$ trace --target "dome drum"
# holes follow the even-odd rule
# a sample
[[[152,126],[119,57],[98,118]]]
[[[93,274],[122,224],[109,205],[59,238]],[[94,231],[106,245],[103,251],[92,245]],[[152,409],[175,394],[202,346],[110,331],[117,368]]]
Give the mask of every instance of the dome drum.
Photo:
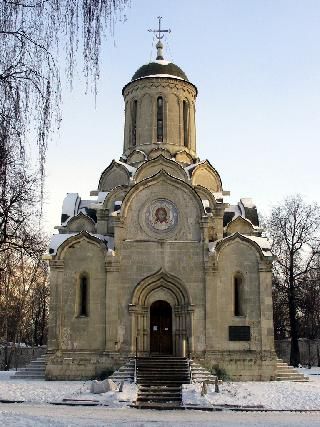
[[[123,88],[123,93],[125,104],[124,154],[126,157],[134,150],[139,149],[144,151],[148,155],[150,151],[160,146],[169,151],[173,156],[183,149],[189,153],[192,158],[196,158],[195,111],[195,102],[197,94],[197,88],[189,82],[181,79],[177,79],[165,76],[166,77],[153,77],[143,78],[133,81]]]

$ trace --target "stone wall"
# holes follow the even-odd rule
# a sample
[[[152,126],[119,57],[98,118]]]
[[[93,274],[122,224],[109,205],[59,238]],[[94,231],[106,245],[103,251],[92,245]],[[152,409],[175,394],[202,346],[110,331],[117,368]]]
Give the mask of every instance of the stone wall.
[[[47,348],[45,345],[40,347],[22,347],[18,348],[18,347],[13,348],[9,347],[8,350],[8,354],[10,358],[10,368],[19,368],[24,367],[32,361],[46,353]],[[2,370],[4,367],[4,363],[5,351],[4,347],[0,347],[0,365]]]
[[[310,340],[302,337],[299,341],[299,346],[301,362],[302,365],[308,365],[309,363],[313,366],[320,366],[320,339],[314,340]],[[291,343],[290,339],[285,339],[281,340],[275,340],[275,345],[277,356],[282,359],[287,363],[291,362],[290,361],[290,355]]]

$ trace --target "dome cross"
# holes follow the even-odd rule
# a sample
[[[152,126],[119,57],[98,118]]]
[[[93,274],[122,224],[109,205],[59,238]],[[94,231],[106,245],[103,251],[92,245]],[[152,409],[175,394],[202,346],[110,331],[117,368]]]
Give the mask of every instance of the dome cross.
[[[156,34],[156,38],[160,41],[164,36],[165,35],[160,33],[170,33],[171,31],[171,29],[161,29],[161,22],[162,18],[163,17],[159,16],[157,18],[159,21],[159,28],[156,30],[149,29],[148,31]]]
[[[162,17],[160,16],[158,17],[159,23],[159,28],[156,30],[149,29],[148,31],[151,32],[155,33],[155,35],[158,40],[157,44],[156,45],[157,51],[157,55],[156,60],[164,60],[163,53],[163,45],[161,41],[161,40],[164,36],[165,35],[161,33],[170,33],[171,31],[171,29],[161,29],[161,21]]]

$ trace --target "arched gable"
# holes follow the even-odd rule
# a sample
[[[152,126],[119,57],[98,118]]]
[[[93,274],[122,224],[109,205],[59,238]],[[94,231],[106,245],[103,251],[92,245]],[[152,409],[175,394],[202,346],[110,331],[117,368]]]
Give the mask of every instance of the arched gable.
[[[98,248],[104,253],[107,254],[108,249],[105,242],[94,236],[93,236],[86,231],[83,231],[78,234],[74,235],[67,239],[63,241],[63,242],[59,247],[57,250],[57,255],[55,256],[59,259],[63,259],[66,254],[70,248],[73,248],[82,242],[85,242],[91,245],[95,245]]]
[[[141,150],[134,150],[128,155],[127,160],[128,163],[131,164],[137,165],[137,164],[145,162],[147,159],[147,155]]]
[[[148,155],[149,160],[155,159],[157,157],[161,155],[166,158],[169,159],[171,159],[172,156],[169,150],[166,149],[161,147],[156,147],[150,151],[149,156]]]
[[[94,233],[95,231],[95,224],[93,220],[88,216],[80,212],[79,214],[74,217],[71,218],[67,223],[66,228],[68,232],[77,232],[86,231],[90,233]]]
[[[200,185],[208,189],[213,192],[222,192],[222,182],[220,176],[216,170],[212,166],[208,160],[204,162],[199,164],[193,169],[192,174],[192,185],[196,186]]]
[[[207,188],[200,185],[198,185],[194,187],[195,190],[201,199],[203,202],[203,200],[207,200],[209,201],[209,205],[211,209],[215,209],[214,208],[216,205],[216,201],[214,196],[211,191],[210,192]]]
[[[184,165],[189,165],[193,163],[193,159],[191,155],[185,150],[181,150],[175,154],[175,160],[180,163]]]
[[[254,234],[254,231],[252,223],[247,219],[243,218],[242,216],[238,216],[229,223],[226,227],[226,231],[227,235],[230,235],[237,232],[241,234],[250,235]]]
[[[98,188],[100,192],[101,191],[105,192],[111,190],[117,186],[122,185],[129,185],[130,179],[130,174],[127,168],[122,164],[113,160],[111,164],[107,167],[101,175]]]
[[[133,291],[131,299],[132,305],[139,306],[148,306],[150,303],[150,298],[153,293],[167,293],[171,303],[175,306],[183,306],[190,305],[191,303],[190,297],[185,287],[180,279],[170,274],[161,268],[160,270],[140,281]]]
[[[120,186],[118,186],[109,192],[104,201],[103,205],[103,209],[108,209],[110,213],[114,211],[114,203],[117,201],[122,201],[127,193],[128,191],[128,187],[124,185]]]
[[[174,177],[178,178],[186,182],[188,181],[188,177],[184,169],[177,163],[164,157],[161,153],[159,156],[141,165],[137,170],[134,177],[135,182],[138,183],[144,179],[154,175],[161,170],[166,171],[170,175]]]
[[[201,216],[205,214],[202,203],[201,199],[196,192],[190,185],[183,181],[170,175],[164,170],[160,170],[157,174],[145,179],[146,180],[141,181],[131,188],[125,197],[122,204],[121,213],[122,216],[126,217],[129,205],[138,192],[142,191],[162,181],[170,186],[170,185],[178,189],[188,193],[194,200]]]
[[[200,198],[192,186],[183,181],[170,175],[161,169],[157,174],[138,183],[130,189],[123,201],[120,213],[125,225],[127,239],[139,240],[148,238],[157,239],[167,239],[193,241],[201,241],[202,235],[200,224],[203,215],[205,215],[203,204]],[[155,216],[155,209],[163,209],[168,216],[169,224],[162,228],[159,221],[157,229],[157,219]]]
[[[265,259],[265,255],[263,252],[263,250],[259,244],[250,238],[243,235],[237,232],[227,237],[216,242],[215,241],[214,248],[214,253],[216,257],[217,262],[219,261],[219,257],[223,249],[228,246],[231,246],[238,243],[242,243],[248,247],[249,248],[254,250],[259,260],[264,261]]]

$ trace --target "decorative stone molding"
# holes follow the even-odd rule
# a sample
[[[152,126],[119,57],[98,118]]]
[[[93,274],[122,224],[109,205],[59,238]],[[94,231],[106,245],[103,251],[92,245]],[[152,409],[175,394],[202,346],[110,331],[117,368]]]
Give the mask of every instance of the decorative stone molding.
[[[64,260],[50,260],[49,263],[51,269],[62,270],[64,269]]]

